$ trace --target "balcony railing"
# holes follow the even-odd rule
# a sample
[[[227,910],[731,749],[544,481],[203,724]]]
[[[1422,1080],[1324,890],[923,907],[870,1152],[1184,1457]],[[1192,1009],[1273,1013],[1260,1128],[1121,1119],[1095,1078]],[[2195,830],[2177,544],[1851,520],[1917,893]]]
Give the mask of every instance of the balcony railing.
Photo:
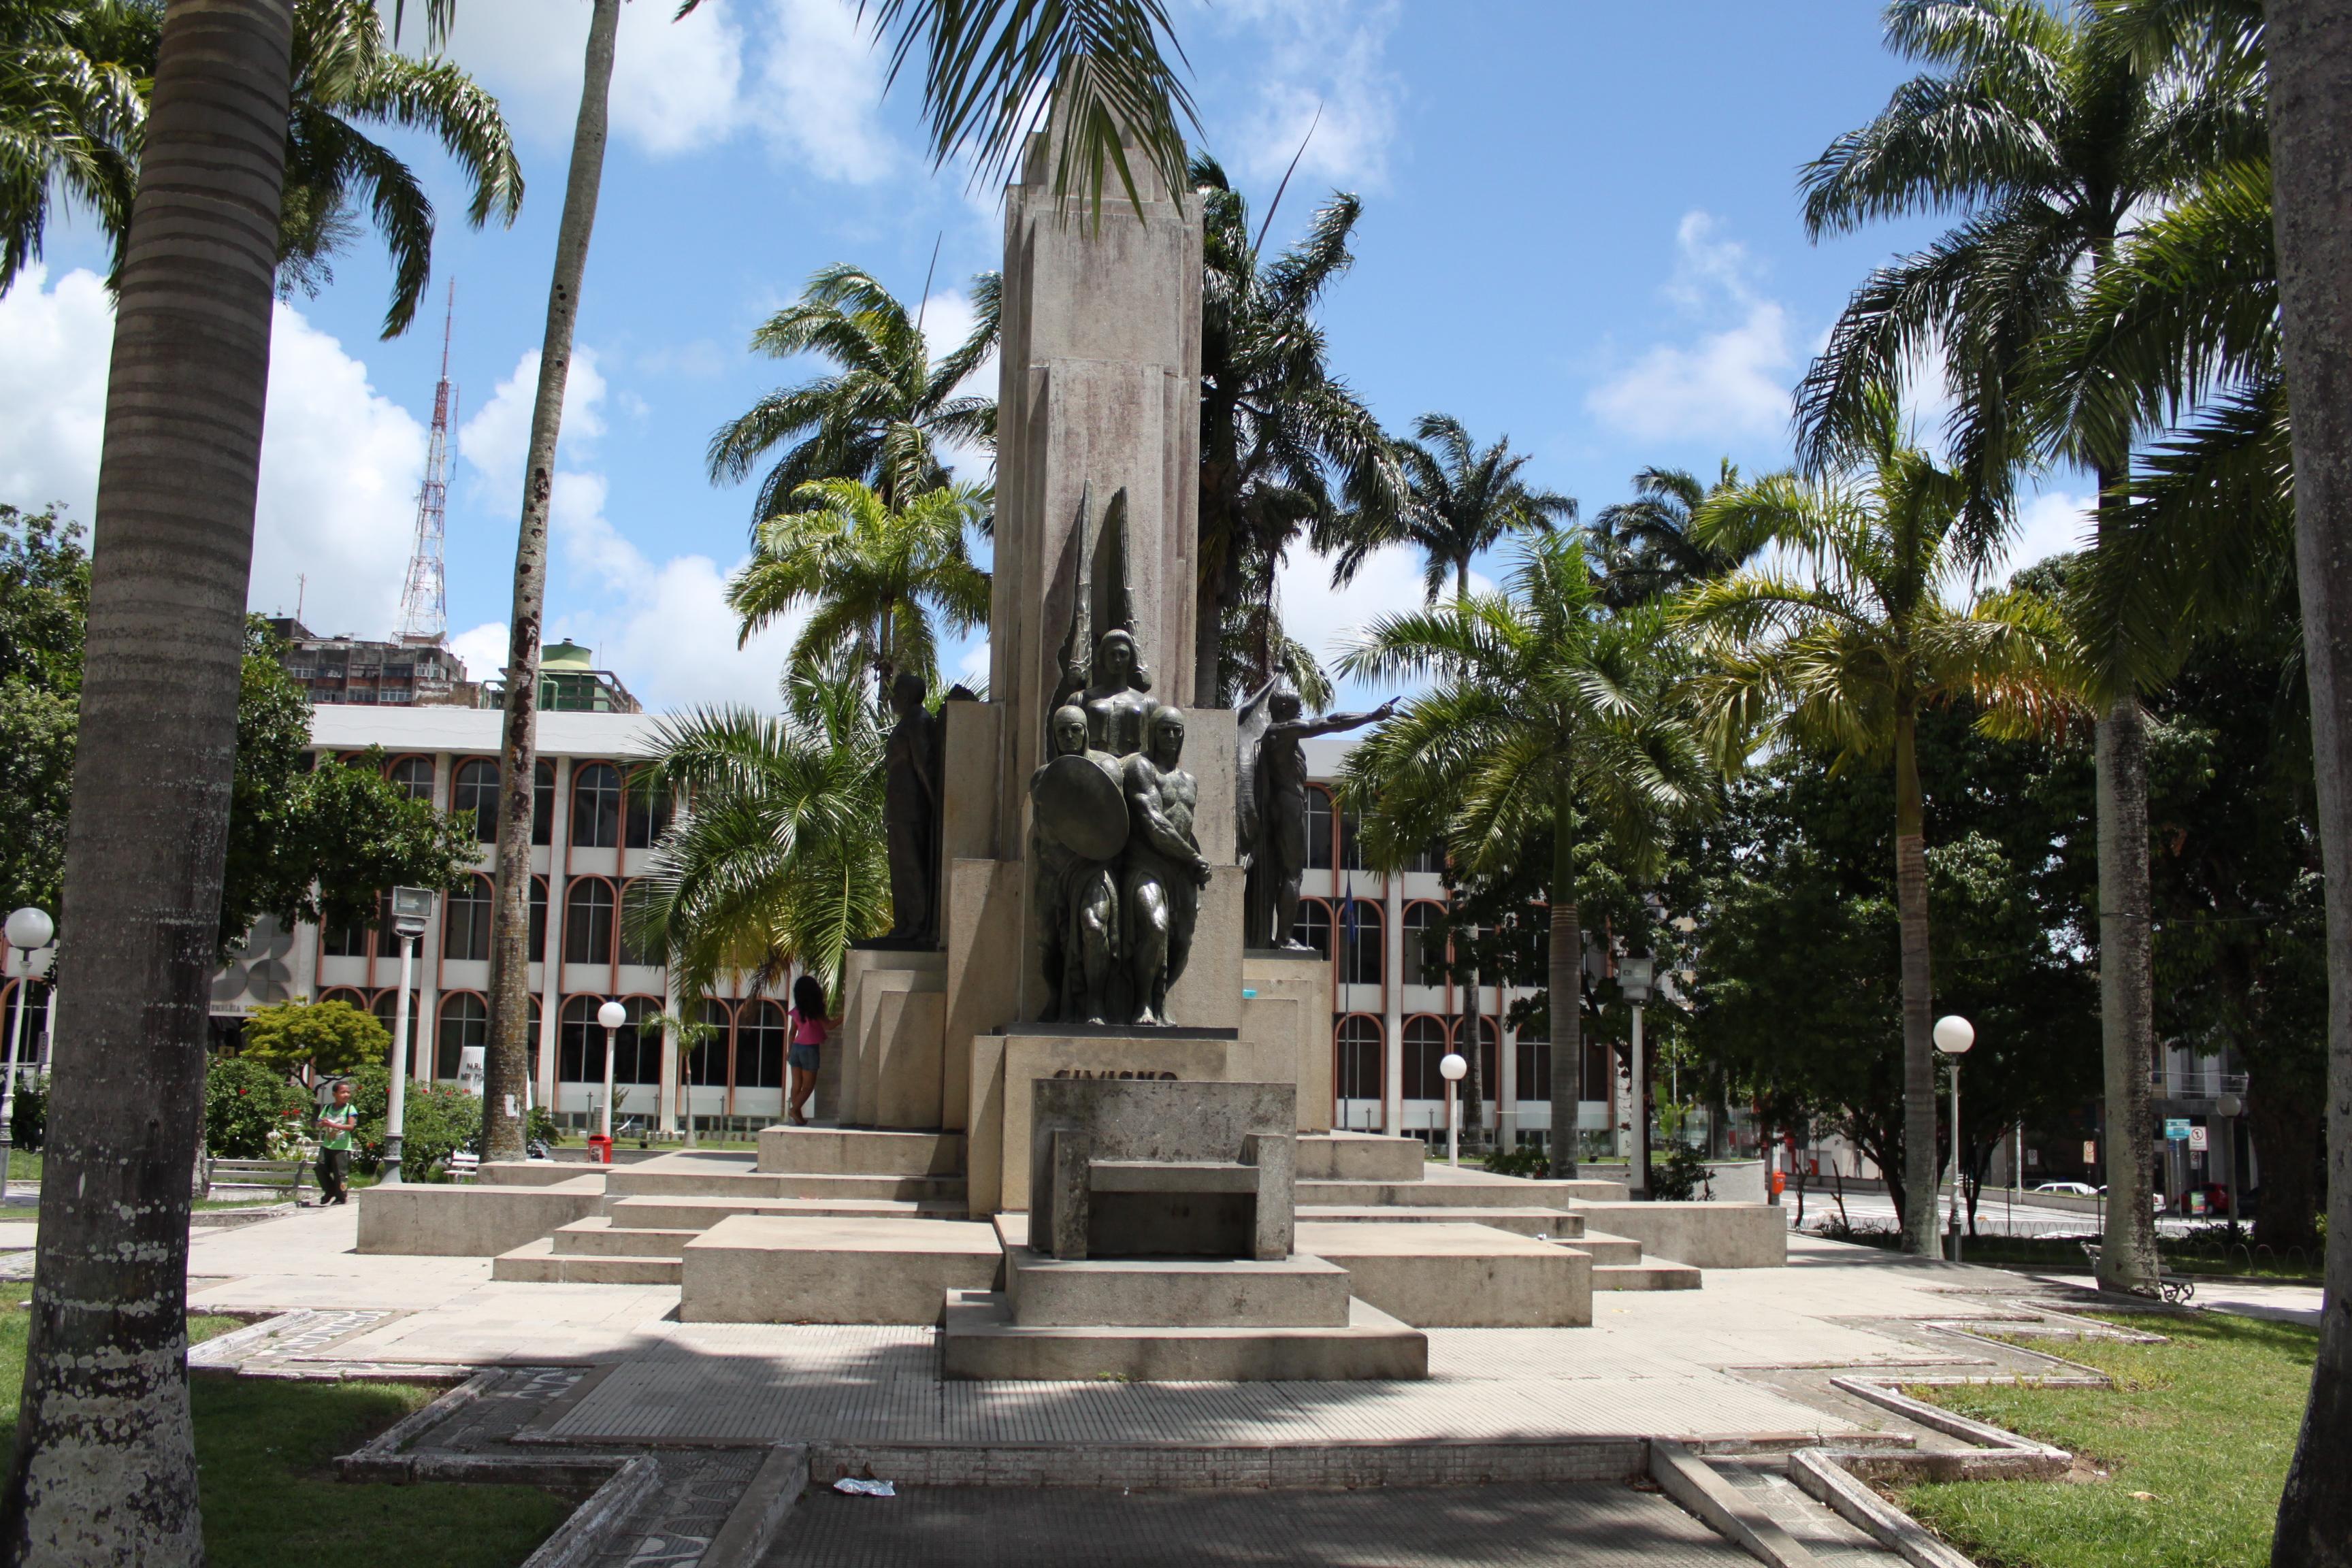
[[[2243,1095],[2247,1091],[2249,1078],[2248,1074],[2210,1071],[2189,1071],[2183,1072],[2151,1070],[2151,1088],[2157,1097],[2171,1099],[2215,1099],[2225,1094]]]

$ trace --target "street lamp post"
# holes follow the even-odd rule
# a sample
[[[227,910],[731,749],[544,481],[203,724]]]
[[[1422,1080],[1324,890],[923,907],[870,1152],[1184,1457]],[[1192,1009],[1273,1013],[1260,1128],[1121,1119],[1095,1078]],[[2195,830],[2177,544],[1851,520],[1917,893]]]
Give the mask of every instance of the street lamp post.
[[[615,1081],[614,1069],[617,1030],[628,1022],[627,1010],[619,1001],[608,1000],[599,1007],[597,1018],[605,1034],[605,1047],[604,1068],[604,1100],[600,1131],[604,1138],[609,1159],[612,1133],[612,1115]]]
[[[393,1048],[393,1068],[389,1082],[383,1184],[398,1184],[402,1179],[402,1148],[404,1140],[405,1086],[410,1069],[411,989],[415,945],[431,920],[436,894],[428,889],[396,887],[391,890],[393,927],[400,941],[401,957]]]
[[[1952,1198],[1948,1227],[1950,1257],[1955,1262],[1962,1259],[1962,1184],[1960,1104],[1960,1060],[1971,1047],[1975,1038],[1973,1026],[1966,1019],[1956,1015],[1940,1018],[1932,1028],[1935,1047],[1950,1058],[1952,1069],[1950,1126],[1952,1154]]]
[[[1650,1160],[1649,1123],[1643,1012],[1652,991],[1654,961],[1647,955],[1626,955],[1618,961],[1618,980],[1631,1008],[1631,1060],[1633,1138],[1629,1153],[1629,1185],[1633,1195],[1645,1199],[1650,1196],[1649,1165]]]
[[[48,947],[55,932],[52,919],[37,907],[26,906],[11,912],[5,923],[5,942],[18,954],[19,988],[7,1051],[5,1087],[0,1087],[0,1200],[5,1200],[13,1152],[13,1124],[18,1064],[26,1015],[29,1008],[30,986],[35,975],[35,953]]]
[[[1450,1052],[1441,1059],[1440,1071],[1445,1082],[1449,1165],[1458,1168],[1459,1123],[1457,1086],[1467,1071],[1467,1062],[1460,1053]]]

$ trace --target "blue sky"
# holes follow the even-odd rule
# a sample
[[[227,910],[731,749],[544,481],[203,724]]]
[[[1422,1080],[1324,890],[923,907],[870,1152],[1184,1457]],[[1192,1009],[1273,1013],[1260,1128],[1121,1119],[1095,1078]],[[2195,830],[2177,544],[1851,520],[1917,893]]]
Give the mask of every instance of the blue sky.
[[[1434,0],[1175,0],[1204,121],[1203,141],[1262,207],[1319,108],[1320,120],[1274,227],[1277,242],[1336,186],[1363,195],[1356,269],[1333,290],[1326,318],[1333,363],[1392,429],[1433,408],[1536,454],[1529,476],[1598,510],[1644,465],[1771,468],[1787,460],[1786,395],[1852,287],[1874,262],[1927,237],[1929,225],[1890,226],[1816,247],[1804,240],[1794,193],[1799,164],[1876,110],[1907,70],[1882,47],[1876,8],[1858,3],[1601,5]],[[717,0],[677,25],[665,0],[634,0],[624,25],[612,145],[579,327],[583,353],[562,454],[550,627],[593,645],[651,705],[770,700],[783,632],[739,653],[717,594],[745,550],[750,488],[713,489],[701,468],[709,433],[767,388],[815,372],[749,355],[748,334],[823,264],[856,262],[913,300],[939,247],[929,322],[960,331],[964,279],[995,262],[1002,235],[994,195],[928,163],[911,90],[891,92],[845,0]],[[455,277],[460,432],[448,516],[449,622],[464,654],[494,667],[503,648],[521,455],[586,21],[583,0],[464,0],[453,54],[501,98],[518,132],[530,192],[514,228],[471,232],[446,164],[428,144],[388,137],[428,179],[443,215],[431,321],[391,343],[376,338],[386,295],[381,250],[363,243],[339,262],[331,288],[280,309],[253,596],[258,609],[303,607],[314,628],[380,636],[392,630],[439,351],[439,289]],[[62,500],[89,517],[109,325],[87,226],[53,228],[45,269],[0,300],[0,501]],[[1369,614],[1417,597],[1418,569],[1402,557],[1379,563],[1343,601],[1310,558],[1292,562],[1283,584],[1293,629],[1324,651]],[[2023,559],[2063,546],[2073,526],[2064,477],[2028,514]]]

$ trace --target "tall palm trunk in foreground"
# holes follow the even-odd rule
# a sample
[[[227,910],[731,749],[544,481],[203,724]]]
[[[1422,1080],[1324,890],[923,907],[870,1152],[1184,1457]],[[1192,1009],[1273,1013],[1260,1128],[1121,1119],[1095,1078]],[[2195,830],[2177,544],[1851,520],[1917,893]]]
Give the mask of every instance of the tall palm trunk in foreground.
[[[2099,984],[2105,1115],[2104,1157],[2108,1193],[2098,1282],[2105,1288],[2153,1295],[2159,1274],[2153,1206],[2155,1167],[2150,1076],[2153,1050],[2152,915],[2149,874],[2146,721],[2137,698],[2126,691],[2099,718],[2095,733],[2099,918]]]
[[[2320,1339],[2308,1407],[2280,1505],[2273,1557],[2275,1568],[2334,1568],[2352,1562],[2352,0],[2271,0],[2268,10],[2276,230],[2287,378],[2290,390],[2298,560],[2326,889],[2328,990],[2328,1251]]]
[[[70,998],[58,1046],[29,1342],[0,1552],[10,1563],[194,1564],[204,1560],[185,1367],[184,1310],[190,1181],[201,1125],[207,1010],[222,884],[269,342],[289,94],[291,16],[288,0],[174,0],[166,17],[122,275],[110,374],[67,868],[62,987]]]
[[[581,289],[600,189],[621,0],[593,0],[582,93],[547,313],[529,451],[515,569],[501,754],[501,785],[490,987],[491,1033],[484,1070],[484,1156],[493,1159],[520,1158],[524,1152],[522,1110],[530,1062],[527,936],[531,832],[535,801],[537,701],[547,563],[547,537],[556,451]]]
[[[1580,994],[1582,948],[1571,826],[1574,818],[1575,784],[1572,765],[1564,756],[1553,786],[1553,860],[1549,882],[1549,928],[1547,957],[1550,1031],[1549,1131],[1547,1140],[1550,1177],[1573,1180],[1578,1174],[1581,1076]]]
[[[1899,944],[1905,1142],[1903,1184],[1905,1250],[1917,1257],[1937,1255],[1938,1165],[1936,1136],[1935,1049],[1933,1046],[1929,912],[1924,848],[1924,801],[1916,754],[1916,698],[1906,692],[1898,698],[1894,731],[1896,821],[1895,845]]]

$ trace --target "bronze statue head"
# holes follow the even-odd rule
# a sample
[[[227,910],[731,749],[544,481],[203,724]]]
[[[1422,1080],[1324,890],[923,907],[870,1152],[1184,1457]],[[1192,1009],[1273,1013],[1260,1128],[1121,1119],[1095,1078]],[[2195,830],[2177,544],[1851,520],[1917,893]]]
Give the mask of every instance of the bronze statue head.
[[[1297,690],[1286,680],[1276,688],[1269,700],[1269,711],[1275,721],[1286,723],[1297,720],[1303,710],[1302,700]]]
[[[1095,653],[1092,674],[1097,686],[1125,688],[1130,684],[1139,663],[1138,650],[1132,635],[1122,628],[1113,628],[1099,637]]]
[[[1083,754],[1088,748],[1088,727],[1087,715],[1083,710],[1075,706],[1064,706],[1054,712],[1050,725],[1055,755]]]
[[[901,718],[908,717],[921,708],[927,696],[927,680],[919,671],[902,670],[896,675],[890,689],[890,703],[894,711]]]
[[[1152,762],[1162,768],[1173,767],[1181,758],[1186,732],[1186,718],[1180,709],[1171,706],[1159,708],[1152,715],[1147,749]]]

